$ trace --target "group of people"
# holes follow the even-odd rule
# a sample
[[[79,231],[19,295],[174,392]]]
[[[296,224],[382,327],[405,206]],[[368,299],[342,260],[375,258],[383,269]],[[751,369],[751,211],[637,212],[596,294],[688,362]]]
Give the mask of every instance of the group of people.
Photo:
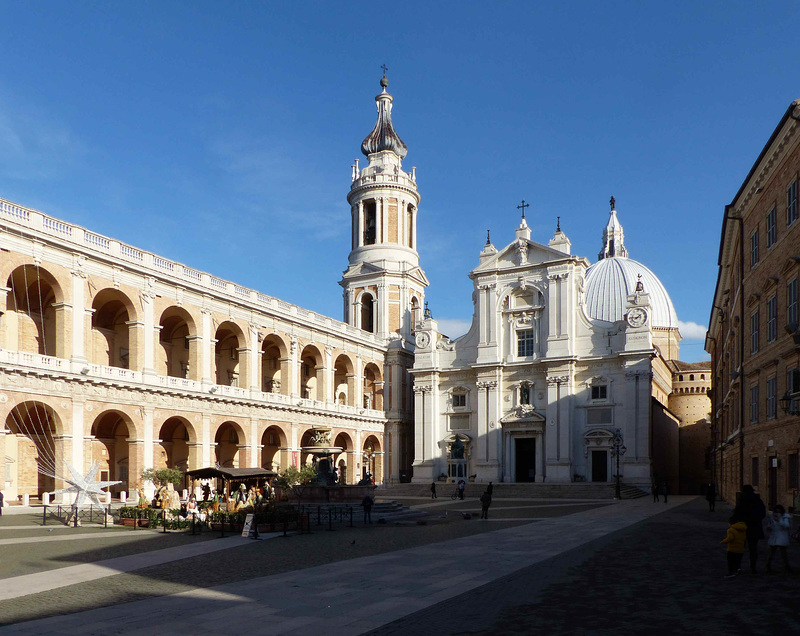
[[[792,572],[788,559],[787,550],[790,540],[791,517],[780,504],[774,506],[771,515],[767,517],[765,505],[751,485],[744,485],[739,500],[730,518],[726,536],[721,543],[727,545],[727,555],[728,573],[725,578],[731,578],[741,574],[741,564],[746,546],[749,556],[749,567],[751,574],[756,574],[756,566],[758,555],[758,541],[764,539],[764,519],[767,518],[768,543],[770,550],[766,565],[767,572],[771,571],[772,560],[776,552],[780,552],[786,572]]]
[[[247,509],[257,510],[264,506],[267,502],[275,497],[275,490],[269,483],[265,483],[263,487],[258,487],[252,484],[248,490],[245,484],[241,483],[233,498],[228,505],[229,512],[235,512]]]

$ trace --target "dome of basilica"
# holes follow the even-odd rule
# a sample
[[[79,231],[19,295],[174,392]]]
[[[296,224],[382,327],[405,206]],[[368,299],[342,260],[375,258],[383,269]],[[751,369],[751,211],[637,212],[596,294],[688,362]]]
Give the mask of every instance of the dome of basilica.
[[[587,312],[591,318],[612,322],[624,319],[627,297],[634,292],[639,275],[645,291],[650,297],[651,324],[657,328],[678,328],[678,318],[672,302],[664,286],[655,274],[644,265],[632,259],[614,256],[602,259],[588,268],[585,280],[585,299]]]
[[[598,256],[600,260],[587,269],[585,279],[585,300],[587,312],[591,318],[611,322],[623,320],[627,303],[627,297],[635,292],[637,282],[640,275],[644,291],[650,298],[651,326],[658,328],[678,328],[678,318],[672,302],[664,286],[655,274],[641,263],[628,258],[628,253],[624,245],[624,236],[623,229],[617,218],[614,199],[612,196],[610,218],[603,234],[603,249]]]

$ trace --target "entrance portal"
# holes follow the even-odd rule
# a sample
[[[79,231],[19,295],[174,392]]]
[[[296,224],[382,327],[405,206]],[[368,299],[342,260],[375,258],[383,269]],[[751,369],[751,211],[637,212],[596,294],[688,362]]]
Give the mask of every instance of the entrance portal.
[[[608,482],[608,467],[607,463],[608,455],[607,451],[601,450],[593,450],[591,454],[592,464],[592,482]]]
[[[515,482],[534,482],[536,471],[535,453],[536,447],[536,439],[532,438],[516,438],[515,443]]]

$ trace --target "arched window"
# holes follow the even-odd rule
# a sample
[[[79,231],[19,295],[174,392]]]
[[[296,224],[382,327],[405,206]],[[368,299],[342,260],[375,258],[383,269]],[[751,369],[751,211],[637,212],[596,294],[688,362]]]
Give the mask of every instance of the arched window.
[[[694,374],[691,374],[689,377],[690,381],[694,381]]]
[[[361,329],[374,334],[374,319],[373,298],[369,293],[362,295],[361,302]]]

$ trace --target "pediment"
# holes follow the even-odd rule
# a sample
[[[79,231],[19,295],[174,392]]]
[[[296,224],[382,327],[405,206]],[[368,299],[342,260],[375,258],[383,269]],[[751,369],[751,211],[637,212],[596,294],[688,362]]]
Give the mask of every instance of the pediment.
[[[527,239],[518,239],[501,250],[496,254],[473,270],[476,274],[484,271],[505,270],[526,266],[546,263],[556,260],[562,260],[569,256],[562,252],[545,245]]]
[[[786,260],[781,271],[782,275],[789,277],[797,273],[800,262],[800,258],[796,257],[791,257]]]
[[[518,405],[499,419],[502,424],[522,423],[539,424],[543,424],[545,421],[545,417],[536,411],[534,407],[529,405]]]
[[[749,296],[749,297],[746,302],[746,307],[750,307],[757,304],[758,303],[761,296],[759,293],[754,293]]]

